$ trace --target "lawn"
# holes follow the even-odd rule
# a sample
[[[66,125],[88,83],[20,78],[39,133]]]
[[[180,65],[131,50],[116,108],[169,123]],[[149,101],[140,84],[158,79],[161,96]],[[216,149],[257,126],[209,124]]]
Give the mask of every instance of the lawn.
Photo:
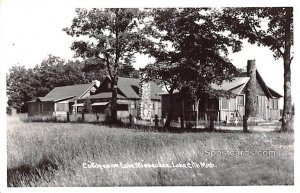
[[[7,182],[9,187],[22,186],[119,186],[178,186],[189,185],[193,186],[218,185],[294,185],[294,179],[294,133],[261,132],[243,133],[239,132],[217,133],[204,132],[198,133],[175,133],[149,132],[120,128],[112,128],[93,124],[67,123],[24,123],[15,118],[10,118],[7,122],[7,154],[8,170]],[[247,151],[272,150],[272,154],[263,156],[246,154]],[[229,155],[228,151],[239,154]],[[243,157],[240,152],[244,153]]]

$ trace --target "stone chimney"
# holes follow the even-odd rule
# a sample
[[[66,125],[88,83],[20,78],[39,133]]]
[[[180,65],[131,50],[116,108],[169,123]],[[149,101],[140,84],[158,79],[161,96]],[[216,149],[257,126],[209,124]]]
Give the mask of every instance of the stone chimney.
[[[144,120],[150,120],[152,115],[152,107],[153,107],[151,99],[151,86],[150,82],[144,81],[141,80],[141,77],[140,80],[140,85],[139,96],[140,98],[138,110],[138,117]]]
[[[256,77],[256,64],[255,60],[248,60],[247,63],[247,77],[249,77],[250,78],[246,86],[246,98],[245,113],[246,117],[253,117],[257,116],[257,102],[256,95],[257,97],[256,85],[257,80]]]
[[[96,83],[95,84],[97,88],[100,86],[100,81],[98,80],[93,80],[92,83]]]

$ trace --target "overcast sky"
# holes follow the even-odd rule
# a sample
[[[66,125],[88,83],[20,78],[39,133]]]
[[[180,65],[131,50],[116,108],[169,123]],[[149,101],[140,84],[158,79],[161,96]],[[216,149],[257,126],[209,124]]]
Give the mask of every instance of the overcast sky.
[[[1,58],[1,64],[6,66],[6,72],[12,65],[24,65],[27,67],[32,67],[38,64],[50,54],[61,57],[65,59],[72,59],[74,53],[70,48],[73,39],[61,30],[65,27],[69,27],[75,15],[75,8],[84,6],[89,8],[100,6],[93,1],[87,1],[92,3],[84,5],[78,1],[68,1],[28,0],[24,1],[16,0],[0,0],[1,12],[0,10],[1,28],[0,50]],[[259,47],[245,43],[242,51],[229,56],[233,64],[239,68],[246,67],[247,59],[255,59],[259,71],[267,84],[272,88],[283,95],[283,65],[282,60],[275,61],[269,48]],[[137,56],[136,63],[132,64],[137,68],[142,67],[148,63],[149,59],[145,56]],[[111,4],[106,4],[102,2],[103,7],[111,7]],[[121,2],[120,6],[125,6]],[[129,6],[126,3],[125,7]],[[120,4],[113,4],[117,6]]]

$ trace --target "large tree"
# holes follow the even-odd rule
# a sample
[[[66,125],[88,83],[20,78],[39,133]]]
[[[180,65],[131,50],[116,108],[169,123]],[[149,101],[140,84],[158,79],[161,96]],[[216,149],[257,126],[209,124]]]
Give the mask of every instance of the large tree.
[[[105,9],[97,9],[95,8],[90,10],[84,9],[76,9],[77,16],[73,20],[71,27],[64,29],[68,35],[79,37],[85,37],[73,42],[71,49],[76,52],[76,56],[84,58],[96,58],[101,61],[101,65],[105,67],[107,74],[111,80],[112,84],[111,117],[112,122],[117,120],[117,82],[121,72],[130,66],[134,59],[134,54],[140,51],[147,39],[144,36],[139,29],[139,20],[142,16],[141,12],[137,9],[125,9],[121,8]]]
[[[220,21],[220,13],[217,9],[201,8],[186,8],[182,9],[174,8],[167,8],[165,9],[154,9],[150,11],[151,18],[145,28],[145,32],[151,36],[155,45],[148,48],[148,53],[156,59],[156,63],[147,66],[150,76],[158,78],[169,88],[168,91],[170,95],[170,105],[172,102],[172,94],[175,89],[181,90],[183,87],[186,91],[190,91],[190,96],[199,105],[199,100],[204,93],[209,94],[209,91],[213,92],[209,85],[214,82],[220,82],[225,79],[231,79],[236,73],[236,69],[233,65],[227,58],[229,46],[235,52],[241,50],[241,42],[229,36],[224,33],[225,28]],[[165,126],[168,127],[172,118],[172,104],[169,111]],[[198,120],[198,105],[196,105],[195,111],[197,112],[196,121]],[[157,76],[154,76],[155,72]]]
[[[27,83],[33,85],[36,89],[36,93],[35,97],[44,96],[55,87],[62,86],[78,84],[89,83],[89,80],[85,79],[85,75],[82,71],[83,66],[81,62],[77,61],[69,61],[67,62],[63,59],[59,57],[50,55],[42,61],[40,65],[36,65],[33,69],[33,73],[34,73],[32,82]]]
[[[78,84],[89,83],[95,78],[88,73],[83,72],[84,65],[83,62],[77,61],[69,61],[67,62],[61,58],[55,56],[49,55],[48,58],[44,59],[41,63],[32,68],[27,69],[23,66],[15,66],[10,69],[6,76],[7,87],[8,105],[17,107],[19,111],[26,111],[26,107],[25,102],[30,100],[36,97],[40,97],[44,96],[55,87],[62,86]]]
[[[293,116],[292,107],[291,84],[291,64],[293,57],[291,53],[291,49],[293,44],[293,7],[260,7],[258,8],[228,8],[224,9],[224,16],[223,20],[232,33],[237,35],[241,38],[247,39],[252,44],[256,43],[260,46],[268,46],[273,53],[275,59],[283,59],[284,73],[284,100],[281,131],[287,131],[293,129]]]
[[[18,111],[23,111],[25,102],[31,99],[35,96],[36,92],[35,91],[34,85],[28,84],[28,83],[33,81],[33,72],[32,70],[28,70],[23,66],[15,66],[11,68],[10,68],[8,73],[6,75],[6,86],[8,101],[8,105],[17,108]]]

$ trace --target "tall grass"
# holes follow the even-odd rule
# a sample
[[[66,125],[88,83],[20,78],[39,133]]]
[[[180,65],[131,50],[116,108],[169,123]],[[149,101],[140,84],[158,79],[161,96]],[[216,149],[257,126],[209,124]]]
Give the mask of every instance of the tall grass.
[[[8,157],[8,186],[132,186],[197,185],[268,185],[293,184],[293,134],[289,133],[280,134],[275,132],[246,134],[240,133],[184,133],[180,134],[145,132],[127,129],[113,128],[88,124],[66,123],[24,123],[8,122]],[[210,168],[133,168],[129,169],[119,168],[99,169],[83,168],[83,163],[112,164],[122,162],[123,164],[136,162],[143,163],[187,163],[191,161],[211,163],[218,167]],[[199,153],[206,149],[211,150],[248,150],[252,149],[263,150],[275,150],[277,155],[260,157],[256,156],[249,157],[233,156],[216,156],[212,157],[204,156]]]

